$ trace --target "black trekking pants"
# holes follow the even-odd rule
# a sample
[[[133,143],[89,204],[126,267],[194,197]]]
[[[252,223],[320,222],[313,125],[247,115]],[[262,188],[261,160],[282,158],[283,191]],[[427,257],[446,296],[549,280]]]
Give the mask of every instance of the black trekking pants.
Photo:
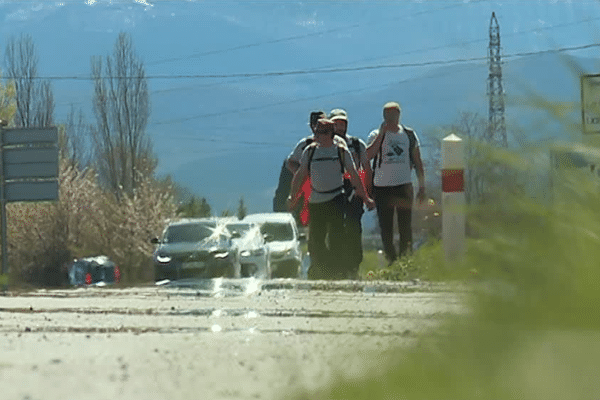
[[[358,276],[359,267],[363,259],[362,238],[362,216],[364,212],[363,204],[363,200],[355,194],[346,204],[346,209],[344,223],[345,236],[344,255],[345,260],[343,267],[345,272],[346,278],[356,279]]]
[[[309,225],[308,249],[311,259],[311,265],[308,272],[308,279],[339,279],[342,274],[342,257],[344,246],[344,207],[345,199],[342,194],[329,201],[321,203],[309,203],[310,220]]]
[[[412,220],[413,188],[411,183],[397,186],[382,187],[374,186],[373,191],[376,204],[383,247],[387,260],[391,262],[407,254],[412,243]],[[399,252],[397,253],[393,243],[394,237],[394,212],[396,212],[397,221],[399,232]]]

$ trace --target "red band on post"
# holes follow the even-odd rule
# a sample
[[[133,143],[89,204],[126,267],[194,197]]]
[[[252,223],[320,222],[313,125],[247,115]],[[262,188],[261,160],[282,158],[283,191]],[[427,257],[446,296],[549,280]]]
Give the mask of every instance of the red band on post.
[[[442,192],[464,192],[464,169],[442,169]]]

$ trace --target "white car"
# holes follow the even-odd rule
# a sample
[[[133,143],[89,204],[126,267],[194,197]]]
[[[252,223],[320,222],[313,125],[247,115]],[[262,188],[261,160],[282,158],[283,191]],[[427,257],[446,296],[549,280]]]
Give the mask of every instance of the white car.
[[[225,226],[235,239],[233,239],[233,246],[237,249],[241,266],[241,277],[255,277],[265,279],[270,279],[271,275],[270,258],[270,252],[264,236],[261,232],[260,225],[250,222],[243,222],[235,219],[225,222]]]
[[[259,223],[262,234],[266,235],[267,242],[270,252],[270,264],[273,277],[299,277],[302,263],[302,253],[300,247],[300,240],[305,236],[299,234],[298,228],[295,220],[292,214],[288,213],[261,213],[247,215],[242,221]]]

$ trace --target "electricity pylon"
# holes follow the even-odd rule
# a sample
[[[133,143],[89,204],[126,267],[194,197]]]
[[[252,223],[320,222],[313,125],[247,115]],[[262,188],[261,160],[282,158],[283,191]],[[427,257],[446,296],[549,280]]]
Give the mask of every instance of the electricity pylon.
[[[487,143],[500,145],[502,147],[507,147],[507,140],[505,120],[504,92],[502,82],[502,77],[500,35],[499,24],[493,11],[491,18],[489,32],[490,41],[489,46],[489,67],[488,88],[487,92],[489,99],[489,124],[487,134]]]

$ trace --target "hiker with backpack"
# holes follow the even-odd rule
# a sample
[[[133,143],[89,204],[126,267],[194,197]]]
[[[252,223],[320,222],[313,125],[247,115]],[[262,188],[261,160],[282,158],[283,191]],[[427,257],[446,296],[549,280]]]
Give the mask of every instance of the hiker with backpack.
[[[326,113],[322,110],[310,112],[309,123],[312,134],[301,139],[284,162],[280,175],[279,183],[274,200],[274,211],[288,211],[286,204],[286,200],[291,188],[291,182],[293,175],[299,167],[302,153],[307,146],[314,142],[316,125],[319,119],[327,118]],[[308,199],[310,195],[310,181],[306,180],[302,185],[299,204],[293,210],[289,210],[296,218],[299,225],[303,226],[307,226],[310,219],[310,212],[308,206]],[[336,137],[335,142],[341,142],[340,138]]]
[[[288,210],[286,202],[288,196],[290,192],[292,178],[299,166],[302,153],[306,146],[314,141],[314,134],[317,121],[321,118],[326,118],[325,112],[321,111],[314,111],[310,113],[309,124],[312,134],[300,140],[288,157],[284,161],[280,173],[278,184],[273,201],[273,212],[285,212],[290,211],[294,216],[298,224],[302,226],[306,226],[309,220],[308,201],[308,197],[310,193],[310,186],[308,182],[303,185],[300,204],[292,210]]]
[[[383,116],[384,120],[379,129],[373,130],[368,136],[367,156],[373,160],[373,194],[377,207],[377,211],[384,253],[389,264],[408,253],[412,244],[412,211],[413,199],[412,170],[415,168],[419,186],[417,193],[417,198],[420,203],[425,199],[425,178],[423,165],[420,154],[419,140],[414,130],[400,124],[401,109],[399,104],[395,102],[389,102],[383,106]],[[394,213],[395,211],[400,237],[399,252],[397,253],[393,243],[394,229]]]
[[[308,250],[311,256],[311,265],[308,272],[309,279],[338,279],[343,277],[344,223],[345,197],[343,193],[343,176],[345,171],[350,174],[350,179],[358,195],[365,203],[369,209],[373,209],[375,205],[374,201],[367,195],[354,164],[351,154],[343,141],[334,140],[334,123],[326,119],[319,119],[315,129],[314,141],[304,149],[300,161],[300,165],[293,177],[288,203],[288,208],[293,209],[298,200],[298,193],[303,182],[309,177],[311,182],[311,192],[309,200],[310,219],[309,224]]]
[[[347,172],[344,176],[344,194],[346,198],[346,206],[344,220],[344,239],[346,246],[344,265],[346,272],[346,277],[352,279],[357,279],[358,275],[359,267],[363,259],[362,238],[362,216],[364,212],[363,201],[356,193],[350,181],[350,176]],[[348,123],[348,119],[346,111],[342,109],[334,109],[330,113],[328,118],[334,122],[334,131],[335,135],[343,139],[352,155],[353,160],[368,194],[371,195],[372,185],[372,171],[367,154],[365,142],[358,138],[347,134]]]
[[[287,167],[293,175],[296,172],[300,165],[300,160],[303,152],[306,147],[314,141],[315,135],[316,126],[319,119],[326,119],[327,117],[326,113],[320,110],[318,111],[314,111],[310,113],[309,122],[310,127],[312,134],[303,138],[297,143],[295,147],[286,160]]]

